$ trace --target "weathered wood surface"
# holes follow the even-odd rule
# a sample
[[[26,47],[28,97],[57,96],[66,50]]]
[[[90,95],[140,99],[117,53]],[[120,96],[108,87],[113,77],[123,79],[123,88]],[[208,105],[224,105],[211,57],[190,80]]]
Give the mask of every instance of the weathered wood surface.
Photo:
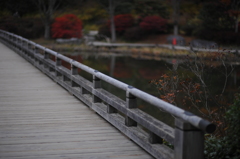
[[[113,158],[120,159],[125,158],[129,159],[142,158],[147,159],[152,157],[123,135],[119,131],[104,120],[61,87],[60,87],[50,79],[18,55],[0,43],[0,132],[0,159],[12,158],[27,159],[32,158],[36,159],[53,158],[69,158],[100,159]]]

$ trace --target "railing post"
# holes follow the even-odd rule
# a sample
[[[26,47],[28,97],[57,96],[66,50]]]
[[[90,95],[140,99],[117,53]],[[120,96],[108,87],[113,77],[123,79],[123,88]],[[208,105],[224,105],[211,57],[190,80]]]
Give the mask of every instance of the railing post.
[[[175,121],[175,131],[174,150],[174,159],[203,159],[204,157],[204,132],[194,127],[188,123],[176,118]]]
[[[49,55],[46,51],[46,47],[44,50],[44,59],[49,59]]]
[[[58,76],[56,77],[60,76],[62,75],[58,72],[58,67],[61,66],[62,63],[61,59],[58,58],[58,53],[55,57],[55,76]]]
[[[132,95],[129,91],[129,89],[130,89],[134,88],[132,86],[128,86],[128,88],[126,92],[126,108],[129,109],[137,108],[137,101],[136,97]],[[125,118],[125,125],[128,126],[137,126],[137,122],[132,119],[126,115]]]
[[[74,75],[78,75],[78,68],[76,67],[72,64],[74,61],[72,61],[71,64],[71,85],[72,87],[76,87],[79,85],[75,83],[72,78],[73,78]]]
[[[19,50],[20,52],[24,49],[22,49],[23,44],[21,43],[23,43],[22,38],[19,38]]]
[[[101,80],[94,75],[93,76],[93,87],[94,89],[101,88]],[[93,103],[97,103],[101,102],[101,99],[96,96],[93,94]],[[95,72],[98,72],[96,69]]]
[[[46,48],[42,51],[44,51],[44,68],[48,69],[47,68],[46,60],[50,59],[49,58],[49,54],[46,52]]]
[[[34,61],[35,59],[34,63],[36,67],[37,65],[37,68],[40,64],[38,60],[37,53],[36,46],[32,44],[29,44],[29,40],[28,43],[28,50],[32,51],[31,50],[33,51]]]

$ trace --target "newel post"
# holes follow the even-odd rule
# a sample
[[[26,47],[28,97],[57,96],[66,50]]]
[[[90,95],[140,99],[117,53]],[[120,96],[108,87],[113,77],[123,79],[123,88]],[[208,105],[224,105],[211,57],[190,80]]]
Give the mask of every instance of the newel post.
[[[175,131],[174,150],[174,159],[203,159],[204,157],[204,132],[198,129],[186,122],[180,119],[176,118],[175,121]]]
[[[101,79],[100,79],[94,75],[93,76],[93,86],[94,90],[93,91],[98,88],[101,88]],[[93,103],[97,103],[101,102],[101,99],[94,95],[94,92],[92,98],[93,96]],[[94,72],[96,73],[99,71],[95,70]]]
[[[126,92],[126,108],[129,109],[137,108],[137,101],[136,97],[129,92],[129,89],[133,89],[135,87],[129,86],[128,87],[128,88]],[[125,125],[129,127],[130,126],[137,126],[137,122],[135,121],[131,118],[127,116],[127,115],[126,113],[125,120]]]

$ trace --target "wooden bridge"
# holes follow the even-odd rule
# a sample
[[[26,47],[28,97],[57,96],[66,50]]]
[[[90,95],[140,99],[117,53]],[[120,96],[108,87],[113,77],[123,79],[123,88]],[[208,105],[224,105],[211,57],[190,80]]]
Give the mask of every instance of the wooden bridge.
[[[138,158],[146,159],[150,158],[203,159],[204,137],[204,133],[212,133],[215,129],[215,125],[201,118],[174,106],[124,83],[103,74],[86,66],[55,52],[16,35],[0,30],[0,74],[0,159],[15,158],[21,158],[25,159],[32,158],[80,158],[89,159],[114,158],[119,159],[125,158],[130,159]],[[175,118],[175,127],[173,128],[143,112],[137,108],[137,99],[141,99],[166,112],[172,114]],[[126,100],[123,100],[107,91],[101,87],[101,79],[109,84],[119,88],[126,92]],[[92,81],[87,80],[78,74],[79,69],[92,75]],[[63,61],[71,66],[71,69],[65,68],[62,64]],[[174,150],[163,143],[163,140],[174,146]],[[31,63],[26,62],[24,58]],[[13,50],[8,49],[7,46]]]

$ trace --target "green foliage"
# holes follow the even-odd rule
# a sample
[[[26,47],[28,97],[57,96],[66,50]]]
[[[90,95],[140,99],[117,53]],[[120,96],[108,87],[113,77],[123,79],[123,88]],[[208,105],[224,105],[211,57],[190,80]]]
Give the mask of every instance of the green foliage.
[[[133,8],[134,4],[133,5],[131,1],[124,1],[117,6],[116,7],[115,11],[115,15],[122,14],[127,14],[131,13],[131,12]]]
[[[13,0],[1,0],[0,3],[0,9],[1,11],[4,10],[8,11],[10,14],[11,15],[12,15],[17,12],[18,12],[18,13],[21,17],[25,15],[30,13],[34,13],[38,10],[36,5],[35,4],[33,0],[23,0],[19,1]]]
[[[234,24],[233,19],[229,16],[228,12],[229,8],[222,4],[218,2],[208,2],[210,3],[205,3],[200,11],[199,16],[203,23],[202,24],[204,28],[211,30],[224,30],[229,29],[227,30],[234,28],[232,27],[233,25],[231,24]]]
[[[11,15],[10,11],[6,10],[7,9],[3,9],[1,10],[0,11],[0,17],[4,17],[9,16]]]
[[[228,122],[228,126],[226,129],[226,136],[222,137],[210,136],[211,137],[206,136],[205,147],[205,152],[204,150],[205,158],[208,159],[239,159],[240,157],[240,135],[239,137],[240,131],[240,94],[237,94],[236,99],[236,100],[232,106],[231,105],[229,109],[227,112],[225,117],[227,122]]]
[[[161,1],[157,0],[135,0],[135,6],[134,10],[136,13],[137,14],[143,17],[149,16],[156,15],[160,16],[164,18],[168,18],[169,14],[166,7]]]
[[[72,3],[69,1],[65,2],[64,0],[64,4],[67,6],[65,10],[59,10],[55,16],[62,16],[70,13],[75,15],[80,19],[81,19],[84,25],[89,24],[89,25],[96,24],[103,19],[107,18],[108,16],[107,10],[106,10],[100,5],[96,2],[92,1],[80,2],[82,1],[76,2],[72,2]],[[78,0],[74,0],[76,1]]]
[[[87,24],[85,25],[84,26],[84,30],[87,34],[88,31],[95,30],[99,30],[99,26],[94,24]]]
[[[228,145],[231,143],[227,143],[227,141],[226,137],[220,138],[220,139],[214,136],[213,137],[209,137],[205,142],[205,152],[204,150],[205,158],[208,159],[232,159],[232,157],[230,157],[231,153],[231,145]]]
[[[191,19],[182,27],[182,28],[185,33],[185,35],[192,36],[196,30],[200,27],[198,27],[200,23],[201,25],[201,20],[199,18],[195,17]]]
[[[78,15],[77,13],[78,18],[80,18],[83,22],[84,23],[91,23],[100,19],[106,18],[108,16],[106,10],[102,9],[99,5],[95,4],[92,4],[92,6],[87,6],[81,10],[81,11]]]
[[[200,6],[202,6],[198,3],[195,2],[197,1],[181,1],[180,8],[181,12],[188,15],[188,16],[193,17],[194,17],[199,14]]]
[[[2,17],[0,20],[0,29],[2,29],[8,31],[12,33],[14,33],[23,37],[32,39],[41,37],[42,33],[43,35],[44,27],[42,23],[41,24],[41,19],[37,18],[20,18],[8,16],[6,17]]]
[[[227,44],[239,44],[240,42],[240,33],[236,33],[232,31],[223,31],[211,30],[204,28],[200,26],[193,30],[192,35],[193,35],[201,39],[209,40],[217,42],[217,43],[226,45]],[[186,33],[188,33],[187,31]]]
[[[236,146],[237,146],[239,156],[240,154],[240,122],[240,94],[237,94],[236,97],[235,103],[233,104],[227,112],[226,115],[226,119],[229,124],[227,131],[227,132],[229,135],[228,136],[232,143],[233,144]]]

